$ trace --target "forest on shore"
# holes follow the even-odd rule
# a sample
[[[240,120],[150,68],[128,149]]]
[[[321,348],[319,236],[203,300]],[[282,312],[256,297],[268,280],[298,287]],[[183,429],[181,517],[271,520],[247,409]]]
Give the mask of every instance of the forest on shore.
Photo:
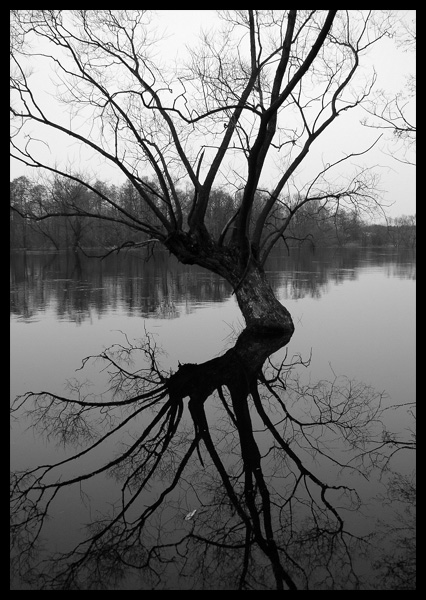
[[[128,182],[118,186],[99,181],[93,187],[112,198],[116,208],[102,201],[97,194],[77,183],[58,178],[44,185],[21,176],[10,182],[10,250],[56,250],[130,247],[146,241],[146,234],[132,229],[120,220],[120,208],[140,218],[154,218],[150,215],[141,214],[146,210],[135,188]],[[288,248],[301,245],[315,247],[356,245],[365,246],[390,246],[414,249],[416,245],[416,215],[404,215],[394,218],[387,217],[384,224],[370,223],[355,208],[337,211],[319,203],[311,202],[304,206],[294,215],[283,242]],[[218,235],[230,218],[239,202],[238,193],[232,194],[221,187],[212,190],[206,221],[211,232]],[[192,198],[188,190],[180,190],[181,200],[184,211],[189,211]],[[262,194],[259,192],[252,218],[256,219],[256,212],[262,204]],[[288,198],[282,201],[281,210],[285,211],[293,200]],[[47,206],[55,216],[40,218]],[[97,213],[98,219],[87,215]],[[155,197],[155,187],[152,183],[153,195]]]

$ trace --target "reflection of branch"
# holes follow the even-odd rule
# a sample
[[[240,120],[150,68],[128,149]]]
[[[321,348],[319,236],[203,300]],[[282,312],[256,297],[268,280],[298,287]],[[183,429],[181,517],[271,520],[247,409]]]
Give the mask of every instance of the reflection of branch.
[[[379,527],[371,539],[377,544],[385,548],[384,552],[377,553],[373,566],[376,582],[375,589],[408,590],[416,590],[416,490],[415,471],[410,475],[403,475],[399,473],[391,472],[385,494],[380,494],[378,500],[382,506],[390,509],[393,517],[391,522],[379,518]]]
[[[48,392],[28,393],[16,399],[11,413],[20,419],[25,408],[37,429],[65,444],[87,444],[81,451],[58,462],[19,472],[12,475],[13,555],[20,553],[15,564],[29,580],[41,575],[37,585],[51,589],[96,589],[121,580],[132,567],[142,574],[146,587],[163,585],[173,564],[182,574],[197,579],[212,570],[234,589],[307,589],[326,563],[331,572],[334,559],[348,581],[357,582],[350,554],[350,541],[356,539],[345,524],[341,508],[352,510],[360,506],[357,492],[343,484],[326,483],[316,474],[306,455],[311,452],[342,469],[355,469],[362,474],[368,472],[367,457],[380,467],[380,452],[389,446],[381,440],[376,444],[381,396],[361,384],[325,382],[309,387],[300,386],[290,373],[302,360],[275,366],[270,362],[263,375],[260,369],[267,357],[288,339],[275,336],[264,338],[245,329],[231,350],[203,364],[182,364],[174,374],[166,375],[157,362],[158,349],[150,336],[137,345],[127,340],[81,362],[84,369],[94,360],[103,362],[108,376],[107,398],[88,394],[82,385],[72,384],[76,397],[66,398]],[[121,485],[121,497],[111,514],[95,519],[88,528],[87,537],[73,549],[46,562],[47,569],[31,571],[34,551],[53,506],[62,492],[105,474],[113,476]],[[117,441],[120,451],[89,471],[84,460]],[[327,448],[337,435],[349,456],[344,460]],[[196,497],[197,503],[190,506],[191,519],[184,520],[181,504],[184,497]],[[308,405],[308,415],[295,416],[289,406],[296,395],[298,408]],[[78,475],[65,475],[65,468],[74,464]],[[214,423],[207,407],[207,400],[216,408]],[[189,422],[182,402],[188,396]],[[170,517],[162,521],[163,511],[182,516]],[[337,491],[340,495],[338,508],[332,503]],[[316,546],[324,549],[313,558],[311,554]],[[259,439],[259,422],[264,429]]]

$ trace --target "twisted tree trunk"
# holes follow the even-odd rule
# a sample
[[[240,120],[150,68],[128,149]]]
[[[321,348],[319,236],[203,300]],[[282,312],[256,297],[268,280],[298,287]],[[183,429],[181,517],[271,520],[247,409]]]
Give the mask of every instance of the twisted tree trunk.
[[[251,262],[243,278],[234,289],[238,304],[246,322],[247,326],[266,333],[270,330],[276,330],[288,335],[288,341],[294,331],[294,325],[290,313],[281,303],[277,298],[262,268],[253,262]]]
[[[267,332],[273,330],[287,336],[289,340],[294,330],[294,326],[290,313],[277,299],[262,267],[252,254],[246,260],[245,255],[238,247],[227,246],[223,247],[213,241],[206,231],[199,231],[195,234],[176,231],[165,240],[165,245],[183,264],[197,264],[225,278],[232,286],[239,306],[247,326],[254,330]]]

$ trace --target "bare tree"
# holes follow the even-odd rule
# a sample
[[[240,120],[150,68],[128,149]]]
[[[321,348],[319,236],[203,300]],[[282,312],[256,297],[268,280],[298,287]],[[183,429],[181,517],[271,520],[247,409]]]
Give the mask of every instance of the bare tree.
[[[392,150],[391,154],[394,159],[402,163],[414,165],[415,163],[411,156],[415,150],[416,134],[416,127],[414,109],[414,101],[416,90],[416,76],[410,72],[406,76],[406,83],[403,90],[391,97],[386,91],[380,89],[363,107],[370,117],[363,118],[362,122],[366,127],[375,128],[384,132],[392,134]],[[415,16],[411,20],[407,17],[401,24],[396,33],[396,45],[405,52],[415,52],[416,46],[416,39]]]
[[[367,127],[378,129],[392,134],[393,149],[391,156],[398,161],[407,164],[415,165],[415,162],[409,157],[415,149],[416,135],[416,127],[415,120],[408,116],[408,107],[411,103],[414,94],[413,89],[407,94],[401,93],[392,98],[383,92],[381,92],[364,108],[372,118],[365,118],[362,123]]]
[[[45,169],[93,192],[110,211],[107,216],[162,244],[183,263],[203,266],[230,282],[247,325],[231,350],[200,365],[180,365],[175,374],[164,373],[156,362],[156,349],[149,340],[140,349],[148,364],[135,370],[121,363],[137,349],[121,347],[114,353],[101,354],[113,374],[106,397],[92,398],[77,386],[72,397],[60,397],[49,392],[29,393],[16,401],[12,410],[17,416],[27,405],[37,427],[66,443],[84,440],[88,444],[71,459],[12,474],[13,539],[18,567],[27,568],[29,579],[40,573],[39,587],[70,588],[105,585],[129,567],[149,575],[157,586],[163,571],[173,565],[170,548],[183,557],[179,572],[185,572],[189,548],[206,547],[200,567],[209,570],[210,549],[237,558],[239,569],[226,574],[237,588],[297,589],[307,587],[317,566],[322,586],[331,588],[329,560],[336,552],[348,578],[357,585],[348,545],[353,537],[331,498],[343,492],[353,510],[359,500],[352,489],[323,482],[303,460],[313,451],[338,468],[362,469],[369,457],[378,465],[390,440],[367,437],[367,423],[375,424],[380,394],[332,382],[315,390],[294,388],[312,401],[312,419],[295,416],[281,397],[288,384],[282,364],[269,375],[262,370],[269,356],[287,344],[295,330],[290,313],[276,298],[264,272],[265,261],[299,210],[310,202],[319,211],[323,205],[337,213],[343,206],[366,211],[380,206],[375,173],[361,166],[338,182],[336,176],[344,164],[367,152],[374,143],[326,164],[292,195],[285,192],[312,148],[341,114],[366,101],[376,79],[356,81],[359,65],[371,45],[389,33],[391,15],[369,11],[237,11],[222,13],[224,28],[193,49],[189,63],[172,72],[156,60],[150,13],[143,11],[88,11],[12,10],[12,155],[33,169]],[[86,539],[45,568],[31,559],[57,495],[104,473],[114,473],[122,483],[122,495],[116,511],[92,524]],[[141,205],[119,203],[89,178],[45,161],[35,126],[62,134],[116,166],[136,190]],[[206,513],[201,531],[186,531],[172,542],[163,540],[154,525],[160,511],[184,482],[199,477],[214,499],[201,498]],[[55,117],[33,87],[27,69],[35,59],[56,73],[59,92],[68,114]],[[134,436],[123,450],[96,469],[67,478],[63,471],[118,435],[122,444],[128,427]],[[224,181],[237,192],[231,216],[220,231],[206,227],[215,185]],[[82,201],[73,203],[71,194],[66,210],[37,206],[38,214],[27,215],[39,221],[57,216],[106,218],[105,213]],[[347,464],[328,453],[320,433],[341,434],[355,454]],[[267,483],[274,473],[264,473],[265,459],[276,456],[287,485],[281,493]],[[223,409],[223,429],[213,433],[204,404],[215,394]],[[265,186],[266,166],[272,157],[281,164],[274,184]],[[268,433],[270,444],[264,456],[257,442],[253,420]],[[226,499],[225,524],[208,530],[209,525]],[[225,463],[218,449],[227,442],[234,451],[234,463]],[[163,486],[157,498],[150,498],[150,485],[159,479]],[[146,505],[136,518],[131,512],[141,494]],[[293,516],[297,506],[304,518],[304,528],[297,529]],[[191,194],[183,204],[178,185],[185,181]],[[276,422],[265,407],[270,402],[279,415]],[[184,398],[188,398],[189,424],[184,422]],[[327,558],[321,566],[315,561],[319,548]],[[140,426],[139,418],[151,411],[151,417]],[[198,475],[194,462],[204,467]]]
[[[183,263],[198,264],[219,274],[232,284],[246,323],[293,329],[290,314],[274,297],[262,269],[274,245],[284,236],[294,214],[311,200],[338,209],[346,205],[371,210],[379,206],[376,175],[362,167],[336,183],[336,174],[343,164],[368,151],[363,147],[326,165],[299,189],[297,204],[287,204],[283,194],[314,145],[339,116],[363,103],[371,92],[375,78],[357,80],[358,70],[371,45],[390,33],[392,15],[379,11],[223,11],[223,30],[205,36],[200,48],[192,50],[189,63],[173,70],[155,60],[156,41],[151,15],[145,11],[100,10],[13,10],[12,15],[12,156],[29,166],[65,176],[86,186],[117,211],[116,219],[160,242]],[[47,162],[40,141],[32,131],[35,124],[64,135],[116,166],[136,190],[145,209],[133,212],[118,205],[88,179]],[[219,234],[207,230],[205,218],[214,185],[224,181],[241,192],[233,215]],[[59,95],[68,110],[66,118],[56,117],[32,84],[28,69],[36,62],[54,75]],[[188,214],[183,209],[177,187],[184,179],[193,190]],[[265,185],[266,166],[273,159],[279,162],[279,172],[274,184]],[[253,203],[262,194],[262,208],[252,220]],[[74,215],[100,216],[75,206]],[[37,219],[61,214],[47,211]],[[153,218],[141,218],[148,212]]]

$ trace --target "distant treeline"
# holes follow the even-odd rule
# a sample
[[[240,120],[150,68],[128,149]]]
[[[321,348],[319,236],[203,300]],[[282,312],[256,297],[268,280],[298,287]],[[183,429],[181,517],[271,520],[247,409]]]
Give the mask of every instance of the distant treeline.
[[[112,200],[113,204],[104,201],[97,194],[74,182],[58,179],[45,185],[33,182],[26,177],[22,176],[10,182],[10,249],[50,249],[61,250],[72,249],[113,248],[128,242],[138,243],[146,240],[146,235],[124,223],[119,208],[136,217],[140,221],[152,222],[155,217],[147,210],[134,187],[127,182],[120,186],[108,185],[99,181],[92,186]],[[396,247],[414,248],[416,244],[416,215],[403,216],[388,220],[387,224],[369,224],[354,210],[332,211],[322,204],[308,201],[293,216],[283,241],[288,247],[307,245],[315,247],[357,245],[368,246],[381,246],[392,245]],[[214,189],[211,195],[206,218],[206,224],[213,237],[217,237],[236,210],[238,196],[232,195],[223,189]],[[192,199],[192,192],[182,190],[180,194],[180,202],[185,215]],[[252,212],[254,220],[263,201],[260,194]]]

